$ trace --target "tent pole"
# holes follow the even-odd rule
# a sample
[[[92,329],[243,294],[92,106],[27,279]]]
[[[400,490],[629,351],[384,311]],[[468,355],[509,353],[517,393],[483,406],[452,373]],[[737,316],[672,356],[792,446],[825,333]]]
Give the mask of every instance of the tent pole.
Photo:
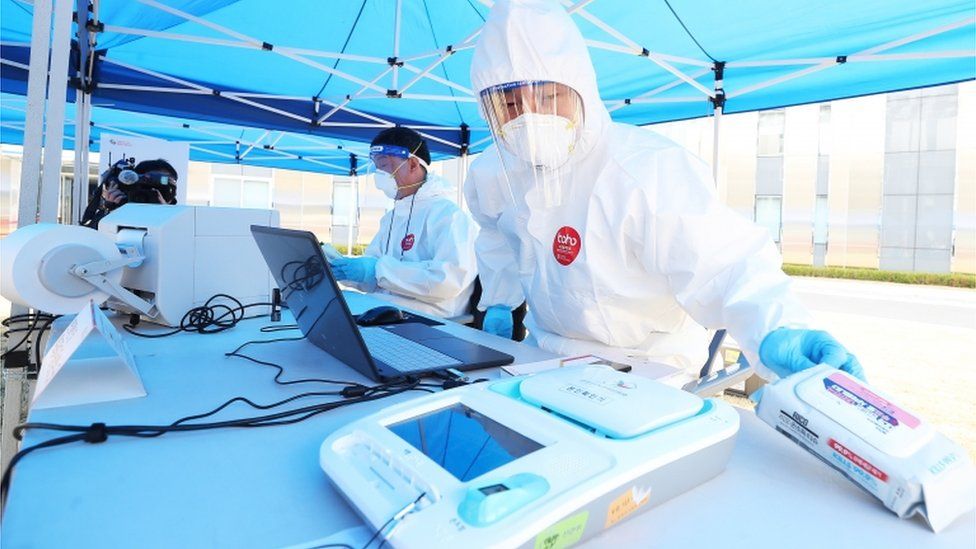
[[[34,224],[37,219],[38,202],[43,135],[43,125],[46,97],[48,55],[50,51],[50,37],[53,0],[38,0],[34,3],[28,79],[27,112],[31,114],[25,118],[22,165],[20,183],[18,211],[18,227]]]
[[[353,249],[353,232],[355,225],[355,221],[358,216],[358,157],[354,154],[350,154],[349,163],[350,161],[349,171],[352,199],[350,202],[350,208],[348,220],[347,239],[347,255],[352,255]]]
[[[90,115],[91,108],[90,95],[79,90],[76,103],[74,154],[74,174],[71,192],[71,205],[70,212],[65,212],[68,223],[74,224],[80,223],[87,204],[88,194]]]
[[[720,123],[724,108],[726,98],[723,86],[725,63],[716,61],[713,68],[715,78],[714,83],[714,98],[712,98],[714,123],[713,132],[713,154],[712,167],[714,184],[718,189],[719,181],[720,136]]]
[[[465,210],[464,203],[463,186],[466,178],[469,149],[470,133],[470,128],[466,123],[462,123],[460,127],[460,140],[461,144],[458,165],[457,188],[457,204]]]
[[[396,5],[394,28],[394,38],[392,62],[393,69],[392,80],[392,90],[397,90],[398,86],[399,68],[398,61],[400,41],[400,32],[402,13],[402,0],[397,0]]]
[[[77,71],[76,102],[74,152],[74,175],[71,191],[70,212],[65,212],[68,222],[72,224],[80,223],[88,202],[88,187],[90,136],[92,74],[88,71],[92,61],[93,49],[97,35],[89,30],[89,0],[76,0],[77,31],[79,54]],[[97,20],[97,5],[92,5],[93,13]]]
[[[72,0],[56,0],[54,7],[54,22],[52,38],[49,73],[47,114],[45,124],[44,153],[39,206],[39,221],[44,222],[58,222],[58,207],[61,188],[61,174],[69,58],[72,18]],[[70,212],[63,212],[65,222]]]

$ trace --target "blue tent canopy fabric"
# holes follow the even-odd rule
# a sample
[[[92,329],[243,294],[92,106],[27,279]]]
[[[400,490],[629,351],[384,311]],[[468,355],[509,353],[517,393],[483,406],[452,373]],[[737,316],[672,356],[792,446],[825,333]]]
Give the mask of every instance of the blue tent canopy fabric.
[[[415,127],[429,137],[434,156],[457,155],[467,143],[471,152],[482,151],[490,139],[470,85],[468,68],[478,31],[488,13],[490,2],[443,0],[358,0],[345,2],[234,0],[101,0],[94,15],[105,30],[98,33],[93,105],[170,117],[236,125],[348,141],[367,142],[383,125],[400,124]],[[716,0],[587,0],[565,3],[588,41],[603,98],[617,121],[644,124],[712,115],[717,102],[725,113],[745,112],[969,80],[976,77],[976,9],[970,0],[903,1],[899,0],[823,1],[784,4],[767,0],[732,2]],[[31,7],[17,0],[0,0],[3,4],[0,86],[5,93],[25,94]],[[721,76],[722,90],[716,91],[717,76]]]
[[[310,135],[273,131],[215,123],[123,111],[94,106],[91,117],[90,150],[98,152],[102,134],[148,137],[189,143],[191,160],[215,163],[236,163],[238,156],[247,165],[344,175],[350,172],[350,155],[356,155],[358,164],[368,160],[368,145],[360,142],[339,140]],[[26,99],[22,96],[0,93],[0,143],[22,145],[24,128],[27,116]],[[65,149],[73,147],[76,134],[74,124],[75,110],[73,105],[68,105],[66,112]]]

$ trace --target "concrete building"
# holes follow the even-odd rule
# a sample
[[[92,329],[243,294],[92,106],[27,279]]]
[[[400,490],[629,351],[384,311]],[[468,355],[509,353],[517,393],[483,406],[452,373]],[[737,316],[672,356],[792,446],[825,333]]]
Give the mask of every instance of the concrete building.
[[[723,202],[769,229],[788,263],[929,272],[976,272],[976,124],[976,82],[727,116],[721,122],[718,192]],[[377,232],[379,217],[393,203],[375,189],[370,176],[352,178],[266,168],[191,162],[187,188],[189,204],[222,206],[278,208],[283,226],[312,230],[321,240],[344,246],[350,241],[367,244]],[[0,152],[0,236],[15,228],[20,167],[19,148],[6,146]],[[651,126],[709,161],[712,157],[712,119],[698,119]],[[435,163],[434,169],[456,184],[461,178],[458,160]],[[62,182],[70,187],[70,154],[66,154]]]
[[[722,117],[718,190],[721,198],[740,213],[767,227],[779,246],[787,263],[871,268],[926,272],[976,272],[976,109],[976,82],[966,83]],[[712,159],[712,119],[701,119],[654,125],[652,129],[667,135],[708,160]]]

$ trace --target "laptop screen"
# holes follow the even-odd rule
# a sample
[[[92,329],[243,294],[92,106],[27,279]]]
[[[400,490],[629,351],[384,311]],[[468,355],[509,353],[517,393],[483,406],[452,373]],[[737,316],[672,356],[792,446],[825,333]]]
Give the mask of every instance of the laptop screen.
[[[372,379],[377,379],[376,371],[346,304],[332,275],[320,246],[311,232],[256,226],[251,226],[252,233],[280,289],[283,301],[287,304],[303,334],[314,344],[342,362]]]

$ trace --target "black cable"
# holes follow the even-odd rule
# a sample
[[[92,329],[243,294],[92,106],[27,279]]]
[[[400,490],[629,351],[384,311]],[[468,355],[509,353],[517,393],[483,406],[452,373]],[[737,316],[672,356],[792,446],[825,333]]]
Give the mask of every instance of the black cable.
[[[367,542],[362,549],[366,549],[370,546],[386,527],[387,527],[395,520],[395,516],[389,519],[380,527],[376,530],[371,538]]]
[[[666,5],[687,34],[693,41],[702,52],[713,62],[718,62],[718,60],[709,54],[698,41],[675,11],[668,0],[664,0]]]
[[[236,397],[207,413],[182,418],[168,425],[124,425],[110,426],[100,423],[84,426],[29,422],[15,427],[13,432],[15,439],[22,440],[24,432],[29,429],[35,429],[71,432],[75,434],[48,440],[20,450],[15,454],[0,480],[3,499],[7,494],[13,467],[25,456],[39,449],[80,441],[99,443],[108,439],[110,435],[150,438],[173,432],[189,432],[210,430],[222,428],[250,428],[286,425],[300,422],[325,412],[347,405],[381,399],[412,390],[417,383],[417,379],[411,382],[388,386],[366,387],[367,393],[342,400],[302,407],[254,417],[199,424],[185,422],[195,419],[212,415],[227,407],[233,402],[242,401],[256,407],[270,408],[305,397],[311,394],[297,395],[270,405],[258,405],[242,397]]]
[[[37,330],[37,335],[34,343],[35,365],[38,373],[41,367],[42,358],[41,351],[41,339],[45,331],[47,331],[58,317],[53,317],[45,321],[45,324]]]
[[[423,492],[402,510],[396,513],[375,531],[372,537],[367,542],[362,549],[367,549],[380,534],[392,523],[397,520],[402,520],[403,516],[397,517],[403,513],[408,514],[417,503],[427,495],[427,492]],[[381,549],[388,540],[385,534],[384,537],[377,549]]]
[[[288,338],[280,338],[265,340],[253,340],[245,342],[232,351],[225,353],[225,356],[242,358],[253,363],[277,369],[277,373],[273,379],[274,383],[285,386],[289,385],[305,383],[326,383],[351,386],[358,386],[358,383],[345,381],[322,378],[305,378],[285,381],[281,379],[285,372],[283,367],[276,363],[261,360],[241,353],[242,349],[250,345],[257,345],[291,341],[297,341],[304,340],[306,336]]]
[[[50,323],[61,316],[44,313],[29,313],[27,314],[15,315],[2,320],[0,324],[7,329],[2,336],[7,337],[14,333],[27,332],[21,340],[16,344],[8,348],[0,357],[0,359],[4,358],[9,354],[17,350],[30,339],[36,329],[39,322],[46,321],[45,325],[41,330],[42,332],[50,327]],[[14,328],[10,325],[25,322],[29,325],[23,328]]]
[[[232,296],[225,294],[215,294],[202,305],[191,309],[184,314],[178,327],[168,331],[155,333],[147,333],[134,330],[134,324],[128,322],[122,326],[128,333],[145,338],[159,338],[171,336],[183,332],[194,332],[202,334],[212,334],[219,333],[234,327],[241,321],[266,316],[262,315],[244,316],[244,311],[249,308],[265,306],[270,307],[273,303],[267,302],[244,304]],[[220,299],[224,299],[233,302],[234,306],[214,302]]]
[[[85,434],[75,434],[52,439],[21,450],[15,454],[7,466],[0,482],[0,504],[5,504],[6,496],[8,492],[10,480],[10,472],[23,457],[39,449],[56,446],[78,441],[85,439]]]

